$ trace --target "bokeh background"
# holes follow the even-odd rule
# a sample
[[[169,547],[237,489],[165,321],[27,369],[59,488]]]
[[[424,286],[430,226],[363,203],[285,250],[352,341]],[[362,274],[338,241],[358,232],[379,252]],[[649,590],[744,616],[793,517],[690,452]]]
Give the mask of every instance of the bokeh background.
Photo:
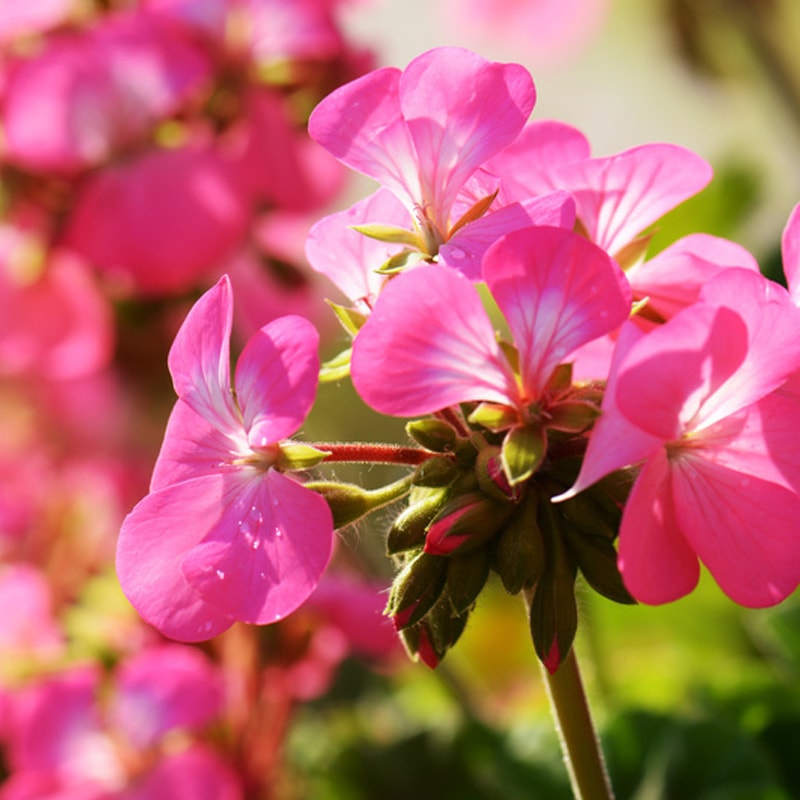
[[[0,732],[0,798],[252,798],[344,800],[569,798],[569,789],[521,602],[490,585],[459,644],[435,672],[408,661],[379,616],[392,573],[382,549],[387,512],[342,531],[331,579],[307,608],[269,630],[238,626],[213,642],[192,646],[168,644],[139,620],[117,588],[113,567],[114,540],[124,515],[144,493],[173,399],[165,362],[169,343],[191,302],[224,271],[232,275],[237,306],[237,342],[279,313],[304,313],[320,326],[327,356],[344,343],[321,298],[334,292],[303,261],[303,239],[312,221],[368,192],[367,183],[346,175],[304,140],[306,114],[326,92],[375,65],[399,65],[434,45],[463,44],[493,59],[526,64],[539,91],[534,117],[559,119],[581,128],[601,156],[655,140],[685,145],[713,163],[716,178],[706,190],[658,223],[653,250],[695,230],[726,236],[750,248],[771,278],[781,279],[780,234],[800,192],[800,6],[792,0],[307,0],[151,0],[0,1]],[[789,800],[800,796],[800,608],[794,596],[774,610],[738,609],[706,578],[693,595],[666,607],[621,607],[583,591],[577,651],[619,799]],[[310,440],[397,440],[403,425],[370,413],[344,383],[324,386],[303,435]],[[376,485],[390,472],[339,468],[335,475]]]

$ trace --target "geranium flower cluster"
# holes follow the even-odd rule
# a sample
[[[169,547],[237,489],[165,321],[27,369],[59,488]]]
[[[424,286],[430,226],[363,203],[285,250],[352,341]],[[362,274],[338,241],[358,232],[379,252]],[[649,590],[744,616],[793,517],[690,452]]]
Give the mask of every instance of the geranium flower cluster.
[[[117,565],[124,590],[145,618],[174,637],[190,640],[209,636],[238,619],[261,624],[280,617],[302,603],[325,568],[336,529],[402,497],[404,505],[388,531],[387,548],[398,568],[386,608],[410,652],[434,667],[454,644],[491,572],[526,599],[535,649],[551,673],[564,661],[576,631],[575,580],[580,573],[593,589],[618,602],[669,603],[694,589],[703,563],[734,602],[753,607],[779,603],[800,583],[797,400],[800,316],[797,306],[798,216],[787,225],[784,249],[791,292],[761,276],[753,256],[735,243],[698,232],[648,258],[650,232],[661,216],[706,186],[713,174],[702,157],[672,144],[651,144],[596,158],[581,132],[557,121],[528,121],[536,99],[532,78],[520,65],[495,63],[460,48],[437,48],[416,58],[404,69],[380,68],[331,92],[309,117],[310,135],[343,163],[380,183],[375,194],[315,224],[306,243],[309,260],[347,299],[332,305],[353,343],[320,372],[327,381],[349,375],[362,400],[381,413],[408,419],[409,443],[380,445],[291,442],[312,403],[317,377],[316,334],[308,323],[290,316],[265,327],[244,347],[231,388],[228,347],[232,298],[225,278],[199,300],[174,343],[169,361],[178,399],[159,457],[149,495],[131,512],[121,531]],[[303,483],[302,473],[341,460],[406,464],[409,476],[383,490],[367,490],[322,479]]]

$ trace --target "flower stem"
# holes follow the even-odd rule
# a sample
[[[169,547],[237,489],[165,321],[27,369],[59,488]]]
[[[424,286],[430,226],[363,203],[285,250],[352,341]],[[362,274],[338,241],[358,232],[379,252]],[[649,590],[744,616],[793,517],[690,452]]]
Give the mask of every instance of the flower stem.
[[[572,787],[575,800],[615,800],[588,705],[573,647],[560,667],[552,674],[542,665],[542,671]]]
[[[314,448],[328,453],[323,463],[343,462],[354,463],[365,463],[416,466],[431,458],[434,454],[422,449],[414,447],[405,447],[387,444],[351,443],[314,443]]]

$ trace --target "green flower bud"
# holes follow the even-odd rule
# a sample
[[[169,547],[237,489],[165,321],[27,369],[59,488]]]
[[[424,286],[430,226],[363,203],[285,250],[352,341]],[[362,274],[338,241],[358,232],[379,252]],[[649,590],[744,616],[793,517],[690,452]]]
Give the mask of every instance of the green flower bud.
[[[511,594],[516,594],[524,589],[532,589],[541,577],[545,569],[546,561],[545,543],[538,522],[538,501],[536,493],[531,491],[527,493],[514,514],[495,541],[493,549],[493,567],[500,577],[505,589]]]
[[[407,422],[406,431],[408,435],[424,448],[433,452],[445,453],[453,450],[456,444],[457,434],[454,428],[448,423],[442,420],[434,418],[428,418]]]
[[[280,443],[278,458],[276,464],[277,468],[283,471],[294,471],[310,469],[321,463],[328,457],[329,453],[309,445],[290,441]]]
[[[304,486],[322,495],[330,507],[333,516],[334,528],[340,528],[355,521],[372,510],[373,505],[368,491],[357,485],[333,482],[323,482],[307,482]]]
[[[439,511],[447,495],[443,489],[435,489],[423,493],[420,499],[412,498],[411,504],[402,512],[398,515],[388,533],[387,540],[387,555],[394,555],[424,546],[427,527]]]
[[[452,482],[458,473],[458,469],[452,457],[444,456],[435,456],[427,460],[417,467],[413,476],[412,481],[415,485],[425,487],[443,487]]]
[[[471,609],[480,593],[484,587],[489,575],[491,557],[487,548],[482,548],[477,550],[460,555],[454,555],[448,559],[446,580],[444,594],[449,600],[454,615],[461,615]]]
[[[392,617],[396,629],[400,630],[416,623],[424,617],[439,598],[445,585],[446,573],[446,559],[422,552],[409,561],[394,579],[385,613]]]

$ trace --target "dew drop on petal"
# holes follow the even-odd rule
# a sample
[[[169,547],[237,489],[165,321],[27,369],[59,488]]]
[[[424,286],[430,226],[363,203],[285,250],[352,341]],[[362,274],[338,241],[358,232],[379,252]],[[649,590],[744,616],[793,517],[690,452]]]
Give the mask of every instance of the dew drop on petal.
[[[224,570],[218,569],[217,568],[216,573],[217,577],[221,580],[224,580],[225,576]]]
[[[451,246],[448,252],[448,256],[456,260],[461,260],[465,258],[465,252],[459,248]]]

